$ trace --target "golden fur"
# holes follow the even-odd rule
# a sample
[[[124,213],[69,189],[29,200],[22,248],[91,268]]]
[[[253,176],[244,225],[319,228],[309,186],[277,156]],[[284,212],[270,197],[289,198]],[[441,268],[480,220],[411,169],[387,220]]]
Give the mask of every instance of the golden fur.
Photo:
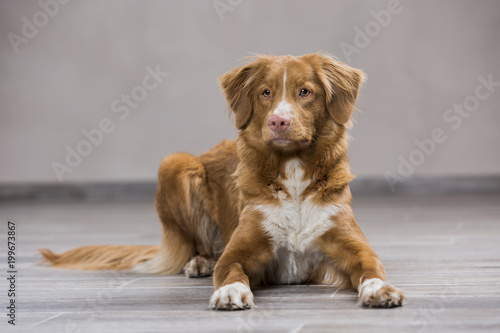
[[[181,153],[166,157],[159,167],[156,209],[162,224],[163,241],[161,246],[86,246],[58,255],[48,250],[40,250],[46,260],[56,267],[88,269],[132,269],[139,272],[173,274],[179,273],[193,257],[217,262],[214,272],[214,284],[217,291],[214,295],[213,307],[223,309],[248,308],[253,304],[238,305],[239,301],[224,301],[222,287],[226,287],[277,282],[271,263],[276,259],[275,236],[263,227],[266,222],[274,228],[276,221],[266,221],[265,207],[281,207],[283,200],[292,200],[293,189],[286,186],[288,179],[286,167],[290,161],[299,161],[306,187],[295,200],[309,203],[320,210],[326,207],[342,207],[326,221],[331,227],[315,239],[313,248],[324,256],[320,263],[312,265],[307,277],[302,279],[302,283],[338,282],[345,288],[360,291],[360,300],[364,305],[389,307],[401,305],[404,297],[400,291],[387,283],[369,295],[364,294],[362,282],[385,281],[386,277],[384,268],[357,225],[350,207],[351,197],[349,182],[353,179],[348,162],[346,132],[364,74],[332,58],[317,53],[298,57],[255,56],[246,64],[220,76],[220,83],[235,120],[235,125],[240,131],[236,142],[224,141],[199,157]],[[286,107],[292,110],[291,126],[279,135],[268,126],[268,118],[278,110],[280,101],[287,103]],[[203,264],[203,260],[196,260],[188,267],[197,267]],[[247,291],[241,299],[251,302]],[[196,276],[196,269],[187,275]]]

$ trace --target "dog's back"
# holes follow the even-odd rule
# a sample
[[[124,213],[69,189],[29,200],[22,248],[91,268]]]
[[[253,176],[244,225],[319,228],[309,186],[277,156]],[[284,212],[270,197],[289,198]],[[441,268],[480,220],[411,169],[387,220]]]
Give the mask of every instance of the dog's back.
[[[57,254],[47,249],[40,250],[45,260],[55,267],[73,269],[100,270],[132,270],[143,273],[162,274],[178,274],[186,266],[186,274],[192,277],[196,276],[211,275],[215,261],[219,258],[238,221],[238,192],[232,175],[237,167],[238,159],[235,142],[225,140],[207,152],[197,157],[184,153],[178,153],[165,157],[159,168],[155,206],[162,225],[162,246],[152,246],[96,245],[84,246],[70,250],[62,254]],[[194,257],[193,263],[189,261]]]

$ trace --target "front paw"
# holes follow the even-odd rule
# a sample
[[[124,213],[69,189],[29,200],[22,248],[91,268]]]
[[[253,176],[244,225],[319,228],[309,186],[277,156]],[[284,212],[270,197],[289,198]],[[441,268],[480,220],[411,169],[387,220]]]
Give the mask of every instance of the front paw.
[[[235,310],[248,309],[253,306],[253,295],[249,287],[244,284],[240,282],[236,282],[222,287],[215,291],[210,300],[210,306],[212,309],[223,310]]]
[[[389,283],[376,278],[365,280],[359,287],[359,303],[366,307],[388,308],[402,306],[405,299],[403,292],[400,289],[396,288]]]

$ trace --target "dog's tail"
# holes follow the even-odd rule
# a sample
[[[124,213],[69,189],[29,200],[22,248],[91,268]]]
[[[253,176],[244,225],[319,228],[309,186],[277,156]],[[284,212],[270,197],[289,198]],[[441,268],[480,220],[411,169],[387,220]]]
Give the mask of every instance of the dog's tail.
[[[159,252],[161,246],[135,246],[113,245],[92,245],[75,248],[61,254],[57,254],[48,249],[43,249],[39,250],[43,256],[45,262],[49,262],[52,266],[60,268],[94,270],[104,270],[108,269],[117,270],[125,270],[130,269],[139,263],[154,258]]]
[[[61,254],[57,254],[48,249],[40,249],[39,252],[44,256],[44,262],[47,262],[54,267],[72,269],[97,270],[132,270],[139,273],[162,274],[176,274],[181,272],[184,266],[194,254],[194,249],[192,244],[178,238],[176,234],[163,232],[162,246],[148,245],[129,246],[125,245],[95,245],[79,247],[68,251]]]

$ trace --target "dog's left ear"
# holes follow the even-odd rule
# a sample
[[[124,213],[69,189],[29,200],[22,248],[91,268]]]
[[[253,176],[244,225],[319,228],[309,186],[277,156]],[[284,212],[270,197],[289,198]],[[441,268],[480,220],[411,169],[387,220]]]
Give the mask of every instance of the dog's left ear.
[[[235,126],[240,130],[245,129],[251,119],[253,111],[252,97],[251,95],[252,91],[251,89],[253,81],[253,75],[257,66],[256,61],[232,70],[219,77],[219,81],[227,102],[228,106],[235,116]]]
[[[321,79],[325,88],[326,98],[326,107],[328,112],[335,122],[342,125],[348,122],[353,112],[359,89],[362,82],[365,77],[364,73],[360,70],[351,67],[334,59],[328,57],[322,56],[321,66],[322,70],[320,74]]]

